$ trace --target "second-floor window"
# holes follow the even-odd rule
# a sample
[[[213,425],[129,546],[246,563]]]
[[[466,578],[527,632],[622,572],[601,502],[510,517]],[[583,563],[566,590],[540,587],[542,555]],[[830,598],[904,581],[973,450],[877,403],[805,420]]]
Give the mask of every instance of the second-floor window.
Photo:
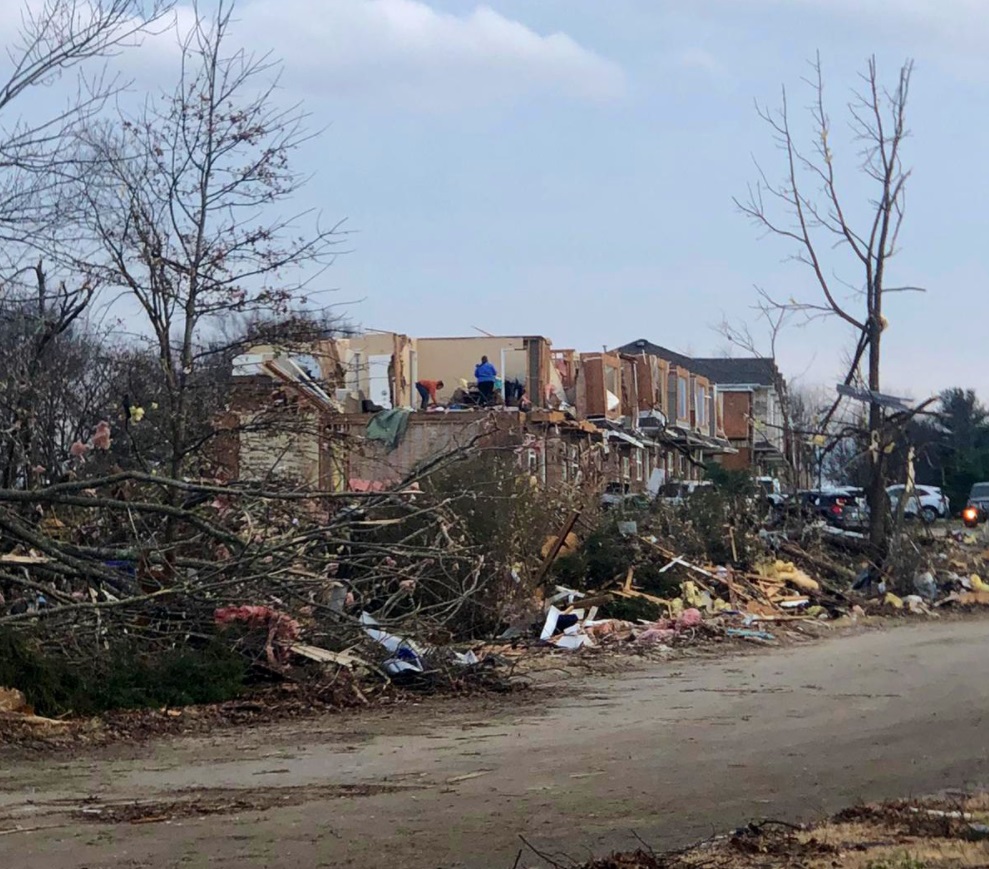
[[[678,387],[677,406],[677,418],[682,420],[689,419],[688,396],[688,382],[686,378],[678,377],[677,382]]]
[[[706,394],[705,388],[698,383],[695,388],[696,423],[698,427],[706,427],[707,423],[707,417]]]

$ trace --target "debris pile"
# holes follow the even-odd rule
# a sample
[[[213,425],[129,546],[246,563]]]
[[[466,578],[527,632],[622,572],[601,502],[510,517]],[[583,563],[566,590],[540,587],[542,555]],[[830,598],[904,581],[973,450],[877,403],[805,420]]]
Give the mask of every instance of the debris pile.
[[[333,495],[225,483],[221,480],[184,481],[131,472],[62,483],[30,492],[0,490],[0,683],[18,690],[40,718],[132,707],[169,707],[234,699],[248,683],[328,678],[355,703],[367,703],[368,685],[400,683],[421,690],[463,690],[470,684],[502,687],[520,656],[530,650],[578,652],[599,649],[663,655],[677,647],[732,642],[771,645],[802,636],[818,637],[829,625],[871,614],[936,616],[947,609],[989,606],[989,552],[968,534],[918,542],[905,536],[883,571],[829,538],[790,537],[709,500],[695,517],[686,512],[673,523],[658,511],[620,518],[582,515],[564,501],[547,508],[543,492],[494,466],[489,484],[472,488],[454,474],[445,489],[430,475],[407,479],[391,490]],[[459,451],[450,464],[465,474]]]
[[[820,633],[810,629],[864,617],[905,614],[935,617],[945,608],[989,607],[989,550],[970,534],[918,540],[904,534],[897,543],[911,557],[891,560],[881,571],[859,552],[835,545],[831,537],[803,537],[800,543],[781,532],[762,529],[747,538],[744,557],[740,557],[734,531],[729,525],[721,551],[736,557],[719,564],[700,556],[696,539],[686,535],[679,548],[677,539],[622,528],[622,522],[613,526],[610,540],[588,540],[583,555],[571,539],[556,574],[570,581],[547,596],[540,640],[570,650],[619,644],[672,646],[709,639],[730,638],[769,645],[795,633]]]
[[[476,512],[486,500],[460,485],[453,494],[435,482],[443,467],[434,463],[426,486],[406,481],[392,491],[332,495],[204,480],[193,482],[130,472],[60,484],[29,492],[0,491],[0,684],[18,688],[44,715],[90,714],[117,707],[213,702],[236,696],[241,686],[304,676],[303,667],[320,679],[326,669],[360,675],[347,681],[359,695],[358,682],[403,679],[428,688],[461,688],[479,670],[480,658],[455,644],[494,634],[516,602],[531,599],[535,576],[520,556],[536,550],[545,533],[534,514],[527,513],[523,534],[504,521],[507,541],[477,527]],[[488,500],[521,512],[538,498],[529,483],[506,479]],[[215,664],[225,683],[216,690],[189,670],[191,657],[196,667]],[[559,520],[551,512],[547,529]],[[477,679],[491,681],[487,670]]]
[[[848,809],[823,822],[814,824],[793,824],[778,819],[755,822],[681,851],[659,853],[642,847],[584,863],[584,869],[700,869],[704,867],[779,869],[795,866],[822,869],[842,866],[854,869],[951,869],[962,866],[984,866],[989,864],[989,798],[983,793],[950,793],[942,796],[859,806]],[[531,846],[520,855],[519,866],[542,865],[538,852]]]
[[[773,557],[770,551],[748,570],[733,566],[696,563],[659,542],[655,536],[624,537],[627,551],[634,554],[622,580],[583,591],[558,585],[554,594],[546,598],[547,613],[539,639],[569,650],[628,641],[640,645],[672,645],[707,638],[734,638],[759,643],[774,643],[778,627],[792,628],[797,623],[825,621],[848,613],[851,605],[848,596],[825,581],[816,579],[792,562]],[[668,591],[662,595],[647,590],[636,582],[637,572],[645,573],[651,586],[660,586]],[[631,609],[640,613],[638,618],[602,617],[602,613]]]

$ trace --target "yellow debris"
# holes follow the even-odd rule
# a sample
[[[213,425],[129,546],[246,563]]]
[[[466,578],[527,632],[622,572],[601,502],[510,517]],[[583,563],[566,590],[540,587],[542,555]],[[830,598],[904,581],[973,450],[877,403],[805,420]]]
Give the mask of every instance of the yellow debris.
[[[769,577],[782,580],[792,584],[802,591],[811,592],[816,592],[820,590],[819,583],[791,562],[777,560],[767,566],[763,572]]]
[[[685,580],[681,586],[684,600],[688,606],[698,608],[703,607],[708,602],[703,595],[699,592],[695,583],[691,580]]]
[[[904,609],[904,602],[902,599],[891,592],[888,592],[884,600],[885,603],[892,606],[896,609]]]

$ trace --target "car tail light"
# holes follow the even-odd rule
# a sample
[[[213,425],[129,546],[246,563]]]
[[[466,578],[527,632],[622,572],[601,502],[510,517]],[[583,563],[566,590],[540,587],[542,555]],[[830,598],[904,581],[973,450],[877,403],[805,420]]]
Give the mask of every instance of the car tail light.
[[[978,512],[977,508],[971,506],[967,506],[962,512],[962,516],[963,520],[970,521],[975,521],[978,516]]]
[[[840,502],[835,504],[830,508],[830,512],[835,515],[840,515],[842,512],[842,505]]]

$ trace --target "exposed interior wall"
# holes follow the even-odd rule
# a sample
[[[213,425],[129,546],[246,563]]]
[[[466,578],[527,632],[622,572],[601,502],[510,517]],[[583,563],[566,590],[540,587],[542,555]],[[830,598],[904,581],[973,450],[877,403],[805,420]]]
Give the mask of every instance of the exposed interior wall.
[[[782,421],[782,408],[775,389],[771,387],[762,387],[755,391],[753,399],[753,415],[756,421],[756,428],[758,439],[767,442],[782,453],[784,445],[784,435]]]
[[[559,394],[554,390],[554,370],[550,343],[547,339],[537,336],[526,337],[526,342],[528,357],[528,376],[527,391],[530,401],[536,406],[544,407],[553,405]]]
[[[577,404],[577,378],[579,363],[576,351],[569,349],[562,350],[551,350],[551,363],[553,367],[552,380],[554,384],[558,383],[566,402],[576,408]],[[551,406],[558,406],[552,402]]]
[[[700,433],[707,434],[710,429],[710,423],[708,399],[711,389],[710,381],[705,377],[695,374],[690,376],[690,402],[691,426]]]
[[[670,417],[667,400],[669,365],[666,361],[651,355],[641,354],[635,357],[635,368],[638,390],[638,407],[640,411],[658,410]]]
[[[622,415],[621,400],[622,394],[621,371],[621,359],[617,353],[582,353],[580,357],[580,364],[577,376],[577,410],[579,415],[585,418],[591,417],[617,419]]]
[[[668,415],[671,420],[675,420],[678,426],[685,427],[691,425],[691,407],[692,403],[691,384],[691,373],[685,369],[671,364],[669,371],[668,384],[670,411]],[[681,380],[686,385],[681,387]],[[685,395],[681,395],[682,390],[685,390]]]
[[[376,332],[347,338],[327,340],[317,343],[314,354],[319,361],[322,379],[334,390],[347,390],[356,399],[369,399],[383,406],[404,407],[413,406],[414,386],[412,372],[416,340],[400,333]]]
[[[623,356],[621,360],[620,378],[621,414],[633,428],[638,425],[638,372],[634,359]]]
[[[462,380],[473,382],[475,367],[485,354],[498,371],[498,376],[505,380],[519,379],[529,387],[528,356],[527,338],[521,337],[495,337],[480,336],[455,338],[421,338],[416,341],[418,380],[440,380],[444,381],[444,388],[437,393],[441,402],[448,401]]]

